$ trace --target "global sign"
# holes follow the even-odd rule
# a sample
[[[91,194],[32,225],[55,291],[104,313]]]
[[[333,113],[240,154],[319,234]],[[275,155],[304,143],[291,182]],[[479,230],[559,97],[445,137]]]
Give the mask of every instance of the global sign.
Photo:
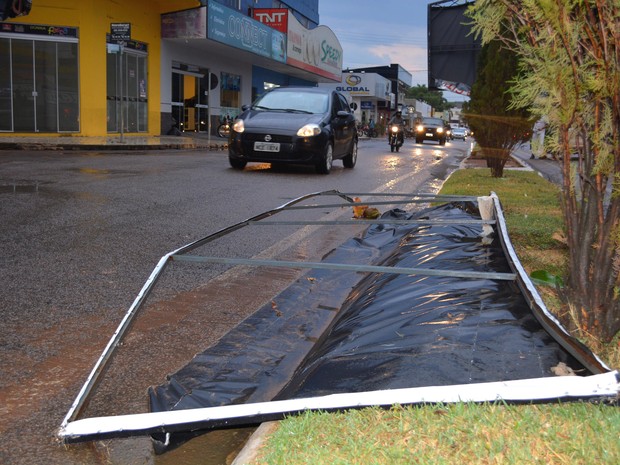
[[[347,75],[346,80],[345,78],[346,83],[352,86],[356,86],[361,83],[362,79],[360,76],[353,74],[349,74],[351,75]]]
[[[353,95],[370,95],[370,89],[362,84],[362,77],[358,75],[354,74],[348,74],[345,78],[345,85],[340,86],[336,87],[336,90],[342,92],[347,92]]]

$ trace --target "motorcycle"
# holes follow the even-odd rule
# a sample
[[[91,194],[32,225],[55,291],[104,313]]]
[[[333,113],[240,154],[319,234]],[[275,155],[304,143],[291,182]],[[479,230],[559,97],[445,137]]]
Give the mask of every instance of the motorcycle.
[[[403,126],[396,124],[392,124],[389,128],[389,144],[392,152],[398,152],[400,148],[404,142],[404,137]]]
[[[228,138],[230,134],[230,130],[232,125],[233,119],[229,116],[227,116],[222,123],[218,126],[217,131],[218,136],[222,138]]]

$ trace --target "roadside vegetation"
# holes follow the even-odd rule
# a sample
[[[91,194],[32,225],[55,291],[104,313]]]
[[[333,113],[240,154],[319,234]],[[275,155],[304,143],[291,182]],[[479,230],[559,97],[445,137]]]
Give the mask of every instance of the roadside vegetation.
[[[309,412],[282,421],[263,445],[253,465],[298,464],[442,464],[465,463],[488,464],[615,464],[620,463],[620,410],[615,406],[576,402],[532,405],[466,404],[414,406],[395,406],[388,410],[373,408],[333,413]],[[463,169],[454,173],[443,186],[441,194],[487,195],[492,191],[498,195],[505,214],[511,240],[527,273],[542,270],[559,277],[567,268],[568,252],[562,230],[563,223],[558,188],[532,172],[506,170],[502,178],[490,177],[488,169]],[[620,347],[618,338],[606,344],[586,333],[577,336],[612,368],[620,368]],[[550,312],[560,311],[559,295],[552,286],[538,286]]]
[[[562,321],[569,329],[591,334],[609,344],[620,332],[620,200],[618,179],[620,163],[620,37],[618,30],[620,2],[615,0],[477,0],[468,7],[466,14],[472,21],[472,33],[481,40],[483,48],[496,45],[517,57],[518,73],[509,83],[510,105],[501,109],[525,111],[545,130],[541,148],[540,139],[532,141],[556,162],[562,171],[562,193],[560,205],[563,212],[568,255],[567,270],[564,276],[564,292],[572,317]],[[472,106],[484,110],[492,101],[486,93],[474,94],[475,83],[472,92]],[[494,70],[499,69],[498,63],[487,62]],[[476,82],[482,77],[481,84],[489,81],[477,73]],[[478,98],[482,100],[479,105],[473,103]],[[485,126],[487,118],[479,121]]]

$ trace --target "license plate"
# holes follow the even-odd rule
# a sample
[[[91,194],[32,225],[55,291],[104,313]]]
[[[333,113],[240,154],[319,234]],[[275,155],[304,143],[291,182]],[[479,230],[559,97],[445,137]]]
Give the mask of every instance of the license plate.
[[[254,144],[254,149],[255,151],[266,152],[279,152],[280,150],[280,143],[257,142],[256,142]]]
[[[433,137],[434,136],[433,133],[426,133],[426,137]]]

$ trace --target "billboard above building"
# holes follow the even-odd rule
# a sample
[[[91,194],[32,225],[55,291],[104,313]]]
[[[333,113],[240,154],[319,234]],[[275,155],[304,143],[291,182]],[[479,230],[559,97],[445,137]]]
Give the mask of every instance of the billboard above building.
[[[476,76],[477,60],[481,46],[480,41],[471,34],[471,19],[465,16],[465,11],[473,1],[461,0],[447,0],[428,4],[428,88],[434,90],[447,90],[464,95],[469,95]]]

